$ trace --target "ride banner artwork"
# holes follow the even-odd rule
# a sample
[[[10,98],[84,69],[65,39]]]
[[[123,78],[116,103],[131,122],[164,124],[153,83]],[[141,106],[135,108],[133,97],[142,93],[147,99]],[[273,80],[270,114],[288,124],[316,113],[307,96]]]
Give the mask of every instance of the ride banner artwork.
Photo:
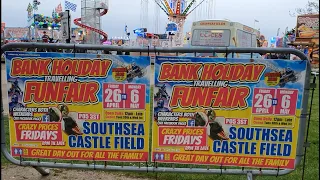
[[[158,162],[167,163],[200,164],[227,166],[294,169],[294,164],[297,146],[299,125],[307,66],[305,61],[271,60],[243,59],[205,58],[179,57],[165,57],[157,56],[155,60],[155,75],[153,127],[152,159]]]
[[[40,158],[107,161],[144,162],[148,160],[150,118],[150,57],[119,56],[107,55],[85,54],[50,53],[6,52],[6,64],[8,87],[9,108],[10,144],[12,156],[27,158]]]

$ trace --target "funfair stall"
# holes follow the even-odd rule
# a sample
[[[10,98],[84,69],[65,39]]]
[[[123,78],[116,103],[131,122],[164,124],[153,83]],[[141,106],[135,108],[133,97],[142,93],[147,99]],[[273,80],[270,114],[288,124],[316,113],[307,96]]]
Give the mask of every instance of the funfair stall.
[[[51,16],[46,16],[42,14],[39,14],[35,13],[38,7],[34,4],[33,6],[29,3],[27,10],[28,14],[28,18],[27,20],[29,32],[29,40],[32,41],[40,41],[43,34],[45,31],[49,37],[57,40],[60,39],[60,26],[61,28],[60,17],[59,15],[54,9]]]
[[[20,27],[6,27],[4,30],[4,36],[5,42],[21,42],[28,41],[28,34],[29,30],[28,28]]]
[[[297,17],[297,25],[295,29],[295,39],[292,39],[292,41],[288,43],[290,45],[302,51],[308,56],[310,61],[313,68],[319,68],[319,14],[315,14],[311,15],[301,15]]]

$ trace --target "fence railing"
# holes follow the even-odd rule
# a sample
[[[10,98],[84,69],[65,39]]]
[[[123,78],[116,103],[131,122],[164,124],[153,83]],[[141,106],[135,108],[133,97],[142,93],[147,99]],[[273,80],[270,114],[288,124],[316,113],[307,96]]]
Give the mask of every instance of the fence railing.
[[[54,168],[88,169],[95,170],[110,170],[125,171],[148,172],[160,172],[183,173],[221,174],[242,175],[247,175],[248,179],[256,175],[277,176],[286,175],[294,170],[289,169],[248,169],[244,168],[240,169],[229,169],[224,167],[215,169],[205,168],[185,168],[169,167],[149,166],[147,163],[146,166],[133,166],[125,165],[127,166],[109,165],[105,164],[103,165],[94,163],[83,164],[63,163],[32,161],[22,161],[21,159],[17,159],[11,156],[7,149],[5,129],[4,122],[2,97],[1,100],[1,107],[2,111],[1,120],[1,150],[4,156],[13,164],[24,166],[31,166],[37,169],[41,174],[45,175],[49,173],[49,172],[41,167]],[[308,59],[302,52],[294,49],[284,48],[236,48],[214,47],[216,48],[204,47],[199,48],[197,47],[190,48],[178,47],[173,48],[153,47],[132,47],[110,46],[98,45],[76,44],[55,44],[33,43],[9,43],[1,46],[1,54],[15,48],[39,48],[64,49],[81,50],[99,50],[138,53],[142,54],[143,53],[160,55],[163,53],[173,53],[177,56],[182,53],[195,53],[195,57],[197,53],[224,53],[228,54],[239,53],[278,53],[293,54],[299,57],[302,61]],[[310,73],[307,72],[305,82],[305,91],[302,104],[303,109],[301,113],[297,150],[296,152],[295,167],[299,164],[304,154],[304,148],[305,144],[304,140],[308,114],[308,101],[310,82]],[[307,71],[310,71],[310,63],[307,63]]]

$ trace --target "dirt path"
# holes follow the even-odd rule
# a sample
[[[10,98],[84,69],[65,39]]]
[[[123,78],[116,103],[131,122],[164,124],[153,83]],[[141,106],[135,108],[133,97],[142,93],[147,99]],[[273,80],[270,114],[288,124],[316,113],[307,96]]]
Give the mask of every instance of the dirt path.
[[[61,179],[68,180],[100,180],[98,179],[105,180],[148,180],[146,179],[142,179],[132,178],[126,177],[118,173],[110,173],[102,171],[86,171],[76,170],[54,169],[50,169],[50,175],[45,177],[42,177],[34,168],[30,167],[24,167],[12,165],[8,165],[6,166],[2,166],[1,171],[1,180],[63,180]]]

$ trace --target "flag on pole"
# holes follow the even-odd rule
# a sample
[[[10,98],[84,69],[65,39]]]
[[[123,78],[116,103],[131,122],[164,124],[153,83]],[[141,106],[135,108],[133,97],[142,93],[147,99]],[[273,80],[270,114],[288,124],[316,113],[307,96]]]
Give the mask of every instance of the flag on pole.
[[[61,2],[55,9],[56,13],[58,14],[62,12],[62,7]]]
[[[28,14],[28,22],[32,17],[33,6],[29,3],[27,10]]]
[[[65,3],[65,9],[68,10],[66,9],[71,10],[75,12],[77,7],[77,5],[66,0]]]
[[[256,22],[260,22],[258,20],[254,20]]]
[[[52,18],[55,18],[56,17],[56,13],[54,9],[52,12]]]

